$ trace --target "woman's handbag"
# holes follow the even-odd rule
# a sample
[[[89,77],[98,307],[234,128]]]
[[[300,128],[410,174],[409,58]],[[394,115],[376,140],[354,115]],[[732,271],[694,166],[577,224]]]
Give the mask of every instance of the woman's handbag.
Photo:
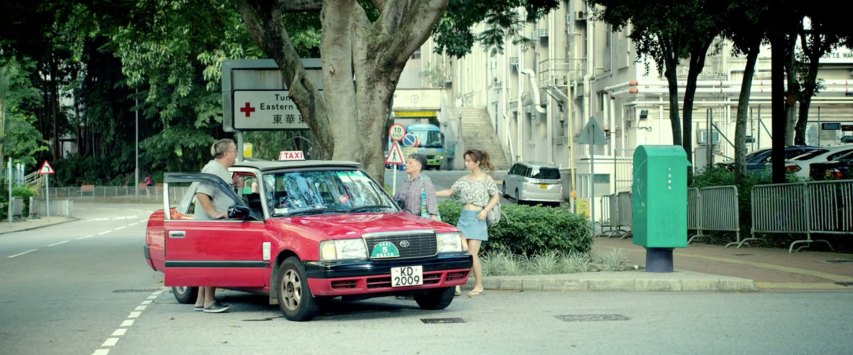
[[[500,203],[498,203],[489,211],[488,212],[486,220],[488,225],[491,226],[498,224],[501,218],[501,208]]]

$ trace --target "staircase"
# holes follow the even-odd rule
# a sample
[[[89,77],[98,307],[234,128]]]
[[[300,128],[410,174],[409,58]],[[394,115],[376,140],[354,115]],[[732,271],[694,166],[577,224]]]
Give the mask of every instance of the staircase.
[[[464,144],[465,149],[476,149],[485,151],[489,155],[491,164],[498,170],[507,170],[509,165],[502,146],[492,126],[486,108],[471,108],[465,107],[456,109],[454,117],[461,117],[461,139]]]

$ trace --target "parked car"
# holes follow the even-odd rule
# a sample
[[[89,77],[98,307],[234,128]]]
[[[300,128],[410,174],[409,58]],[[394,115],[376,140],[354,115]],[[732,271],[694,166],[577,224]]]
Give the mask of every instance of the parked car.
[[[194,303],[198,284],[269,294],[270,304],[278,304],[286,319],[297,321],[309,320],[317,314],[323,301],[335,297],[363,298],[394,295],[412,296],[422,309],[443,309],[453,302],[455,287],[467,281],[472,263],[457,229],[448,224],[412,215],[401,210],[378,184],[353,162],[327,161],[241,161],[229,169],[237,186],[244,185],[236,192],[214,175],[199,173],[167,173],[164,177],[164,206],[149,217],[144,252],[147,263],[155,270],[164,273],[164,285],[171,286],[179,303]],[[209,182],[237,203],[229,208],[227,220],[194,220],[195,194],[200,182]],[[170,196],[183,196],[178,203],[170,202]]]
[[[793,173],[798,177],[804,179],[808,178],[810,175],[810,164],[821,162],[835,161],[839,157],[853,151],[853,145],[844,145],[842,146],[838,146],[823,148],[811,151],[805,153],[786,160],[785,167],[788,172]]]
[[[526,202],[533,203],[554,204],[559,205],[563,199],[563,193],[560,170],[555,164],[536,162],[519,162],[512,165],[508,171],[502,183],[502,192],[504,196],[512,198],[521,203]]]
[[[840,138],[840,142],[845,143],[853,143],[853,135],[847,135]]]
[[[842,155],[836,156],[834,160],[825,162],[820,162],[812,163],[809,168],[809,176],[814,180],[825,180],[848,179],[853,179],[853,150]]]
[[[754,151],[745,155],[746,171],[748,173],[755,173],[765,171],[772,154],[772,149],[768,148]],[[787,159],[818,149],[821,147],[804,145],[793,145],[785,147],[785,155]],[[726,165],[726,169],[733,172],[735,169],[734,162],[728,162]]]

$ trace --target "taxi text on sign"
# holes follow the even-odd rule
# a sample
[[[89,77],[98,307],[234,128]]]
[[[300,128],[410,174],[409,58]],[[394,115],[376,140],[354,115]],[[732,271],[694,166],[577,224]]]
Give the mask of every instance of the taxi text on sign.
[[[42,175],[47,174],[54,174],[55,172],[50,164],[45,160],[42,165],[38,172],[38,174]]]
[[[279,156],[279,160],[304,160],[304,155],[302,151],[281,151]]]
[[[392,164],[399,165],[404,164],[403,154],[397,142],[393,142],[385,161],[385,164]]]

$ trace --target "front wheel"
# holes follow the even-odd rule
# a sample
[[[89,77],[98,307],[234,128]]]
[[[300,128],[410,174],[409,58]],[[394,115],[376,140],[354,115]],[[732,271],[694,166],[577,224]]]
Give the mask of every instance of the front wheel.
[[[416,302],[421,309],[430,310],[440,310],[449,306],[453,300],[455,291],[455,287],[449,287],[445,288],[433,289],[428,290],[424,293],[415,294],[414,297]]]
[[[178,303],[183,304],[195,303],[198,293],[198,287],[176,286],[172,287],[172,291]]]
[[[277,284],[277,297],[279,306],[284,315],[288,320],[295,321],[307,321],[313,319],[317,314],[319,310],[319,306],[313,297],[309,287],[304,268],[300,261],[294,257],[288,257],[279,268]]]

